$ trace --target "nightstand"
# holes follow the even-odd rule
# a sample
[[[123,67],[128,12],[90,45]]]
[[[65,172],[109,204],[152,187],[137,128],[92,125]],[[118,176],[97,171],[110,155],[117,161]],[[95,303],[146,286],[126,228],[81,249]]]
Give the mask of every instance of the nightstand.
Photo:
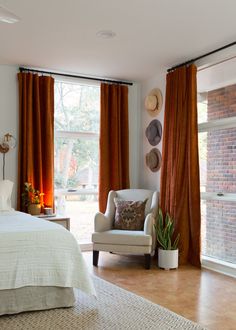
[[[56,215],[54,216],[41,215],[39,216],[38,217],[46,220],[52,222],[56,223],[63,226],[64,227],[68,230],[70,231],[70,218],[69,218],[65,216]]]

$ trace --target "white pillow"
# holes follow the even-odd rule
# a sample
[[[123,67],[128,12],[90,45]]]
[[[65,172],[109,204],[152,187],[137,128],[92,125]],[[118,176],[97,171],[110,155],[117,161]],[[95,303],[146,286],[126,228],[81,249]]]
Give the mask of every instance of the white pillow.
[[[11,199],[12,191],[14,183],[8,180],[3,180],[1,181],[0,182],[0,211],[10,211],[14,209],[11,206]]]

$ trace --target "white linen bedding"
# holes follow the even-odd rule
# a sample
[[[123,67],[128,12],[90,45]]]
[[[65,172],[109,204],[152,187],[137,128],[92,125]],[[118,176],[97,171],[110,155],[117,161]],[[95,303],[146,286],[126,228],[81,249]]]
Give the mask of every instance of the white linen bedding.
[[[59,225],[21,212],[11,211],[7,212],[0,212],[0,290],[9,289],[13,289],[28,286],[48,286],[71,287],[81,289],[87,293],[96,295],[94,287],[81,253],[79,245],[73,235],[63,227]]]
[[[74,304],[76,299],[74,293],[74,289],[72,288],[53,287],[43,286],[29,286],[15,289],[0,290],[0,316],[6,314],[14,314],[27,311],[42,310],[54,308],[67,307],[72,307]]]

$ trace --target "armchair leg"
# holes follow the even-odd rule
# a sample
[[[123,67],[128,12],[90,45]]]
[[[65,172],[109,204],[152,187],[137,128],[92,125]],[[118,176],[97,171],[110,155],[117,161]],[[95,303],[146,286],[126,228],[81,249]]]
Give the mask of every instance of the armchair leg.
[[[151,265],[151,254],[147,254],[143,255],[145,256],[145,269],[150,269]]]
[[[93,250],[93,265],[97,267],[98,263],[99,253],[99,251]]]

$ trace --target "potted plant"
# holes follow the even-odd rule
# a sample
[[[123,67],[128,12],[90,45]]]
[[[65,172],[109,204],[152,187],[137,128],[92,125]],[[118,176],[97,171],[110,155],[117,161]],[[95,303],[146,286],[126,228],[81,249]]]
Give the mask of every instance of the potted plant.
[[[178,268],[178,246],[180,235],[181,234],[177,234],[176,238],[173,240],[174,228],[174,222],[170,215],[167,212],[164,220],[163,218],[163,214],[161,209],[159,208],[157,219],[157,224],[155,225],[157,240],[160,246],[158,249],[158,267],[163,268],[167,270],[175,268]]]
[[[34,188],[33,187],[31,183],[25,182],[24,185],[24,191],[22,194],[22,198],[24,206],[27,207],[28,211],[31,215],[39,215],[41,211],[41,207],[43,206],[42,197],[45,194],[41,193],[40,192],[40,191]]]

